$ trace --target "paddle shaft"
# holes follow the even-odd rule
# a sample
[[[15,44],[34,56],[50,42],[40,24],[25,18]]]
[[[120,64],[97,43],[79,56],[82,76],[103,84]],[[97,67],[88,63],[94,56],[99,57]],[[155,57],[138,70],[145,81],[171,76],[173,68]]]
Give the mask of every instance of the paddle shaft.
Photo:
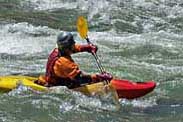
[[[99,59],[97,54],[96,53],[92,53],[92,54],[94,57],[96,61],[98,68],[102,74],[103,73],[105,72],[105,71],[102,65],[101,66],[101,61]],[[93,45],[90,41],[88,37],[86,39],[88,44],[92,44]],[[106,80],[104,83],[107,84],[110,82]]]

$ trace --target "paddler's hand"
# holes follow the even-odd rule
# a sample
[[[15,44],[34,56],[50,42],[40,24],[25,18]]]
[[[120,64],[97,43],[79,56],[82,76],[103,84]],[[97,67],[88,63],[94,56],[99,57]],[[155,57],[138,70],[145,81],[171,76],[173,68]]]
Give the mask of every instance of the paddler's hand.
[[[82,52],[87,52],[92,53],[92,54],[97,52],[98,49],[96,45],[90,44],[86,44],[88,45],[81,45],[80,50]]]
[[[103,81],[110,81],[114,78],[113,77],[110,73],[105,73],[107,72],[99,74],[98,74],[95,76],[99,79]]]
[[[94,54],[97,52],[98,48],[96,45],[90,44],[89,44],[91,48],[91,53]]]

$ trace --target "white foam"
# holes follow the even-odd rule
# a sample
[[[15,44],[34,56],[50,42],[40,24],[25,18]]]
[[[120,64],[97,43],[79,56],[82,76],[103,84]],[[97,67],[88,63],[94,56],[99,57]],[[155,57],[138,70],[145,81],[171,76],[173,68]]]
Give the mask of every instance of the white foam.
[[[24,23],[16,23],[18,24],[14,24],[0,25],[1,30],[0,31],[0,44],[3,46],[0,46],[0,53],[16,54],[29,53],[36,53],[44,51],[46,48],[47,50],[49,46],[54,45],[55,45],[56,34],[58,31],[51,29],[47,27],[39,27],[41,26],[36,27],[31,25],[32,24]]]
[[[24,0],[26,1],[22,1],[22,6],[31,6],[34,8],[32,9],[39,10],[46,10],[57,9],[61,8],[70,9],[74,9],[78,7],[79,4],[81,1],[82,5],[81,3],[81,7],[85,2],[84,0],[80,0],[80,2],[78,2],[77,2],[70,0]],[[81,9],[85,9],[83,6]]]
[[[155,97],[151,97],[147,99],[135,99],[133,100],[121,99],[120,102],[122,105],[132,105],[133,107],[137,107],[144,108],[151,107],[157,105],[156,100],[158,99]]]

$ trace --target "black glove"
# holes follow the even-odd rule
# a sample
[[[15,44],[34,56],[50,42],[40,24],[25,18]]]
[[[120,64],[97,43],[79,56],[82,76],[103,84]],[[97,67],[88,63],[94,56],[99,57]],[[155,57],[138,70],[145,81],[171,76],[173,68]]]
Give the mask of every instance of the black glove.
[[[110,81],[114,78],[113,77],[110,73],[108,73],[104,72],[106,73],[96,74],[96,76],[97,78],[103,81]]]

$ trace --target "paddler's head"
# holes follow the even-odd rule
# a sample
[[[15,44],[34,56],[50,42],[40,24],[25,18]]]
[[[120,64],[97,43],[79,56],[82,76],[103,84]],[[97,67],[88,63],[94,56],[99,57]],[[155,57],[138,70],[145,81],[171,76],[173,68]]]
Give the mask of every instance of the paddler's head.
[[[72,34],[68,32],[62,32],[64,33],[60,33],[57,38],[57,45],[59,50],[62,56],[63,55],[68,55],[72,54],[72,53],[74,49],[75,42]]]

